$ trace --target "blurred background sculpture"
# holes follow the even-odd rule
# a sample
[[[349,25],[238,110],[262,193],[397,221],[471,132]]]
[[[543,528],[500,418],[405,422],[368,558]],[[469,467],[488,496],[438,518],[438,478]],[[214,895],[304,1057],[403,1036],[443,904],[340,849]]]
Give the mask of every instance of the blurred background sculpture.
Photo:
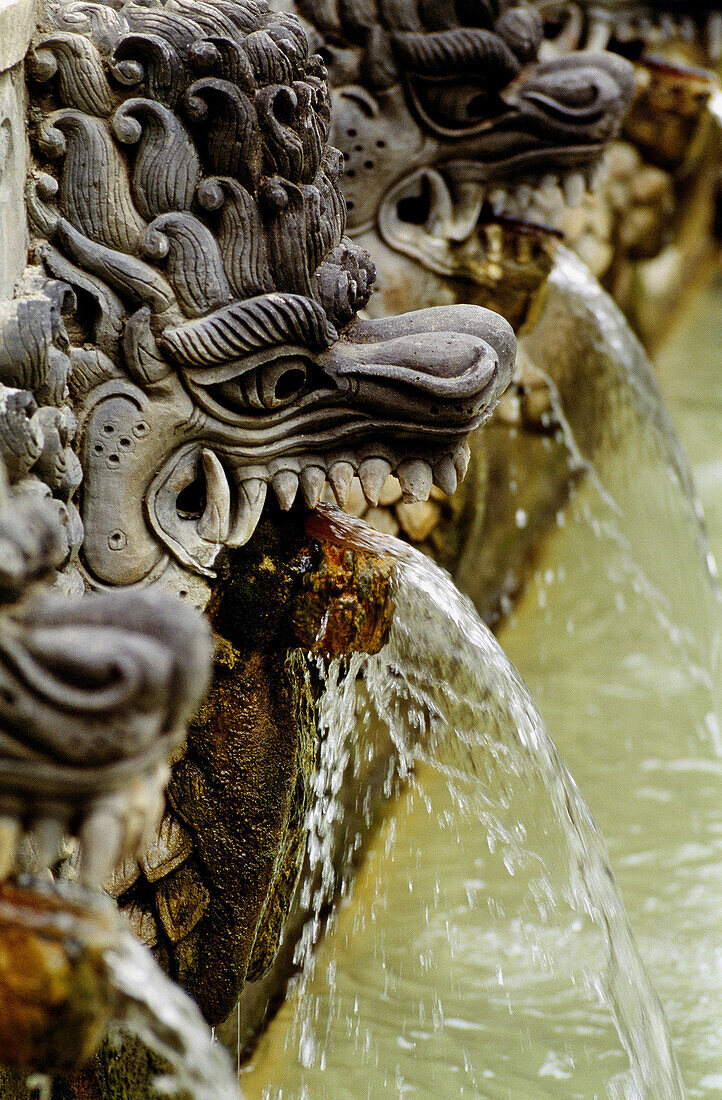
[[[73,1067],[91,1056],[117,1003],[105,957],[126,935],[110,908],[88,891],[103,885],[119,859],[142,850],[159,825],[171,756],[184,741],[187,724],[209,684],[211,657],[210,631],[196,612],[166,595],[133,592],[91,595],[73,599],[49,592],[47,582],[68,555],[68,512],[36,484],[10,483],[4,466],[0,466],[0,885],[0,979],[3,1007],[0,1017],[0,1045],[3,1063],[29,1069]],[[53,884],[47,873],[57,870],[62,857],[72,882]],[[19,400],[17,392],[7,392],[6,408]]]

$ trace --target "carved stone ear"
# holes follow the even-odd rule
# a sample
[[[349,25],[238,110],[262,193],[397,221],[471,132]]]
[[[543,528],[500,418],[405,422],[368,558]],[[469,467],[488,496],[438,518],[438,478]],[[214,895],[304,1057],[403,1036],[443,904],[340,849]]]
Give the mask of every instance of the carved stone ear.
[[[147,494],[146,509],[149,520],[159,539],[183,565],[206,577],[214,578],[213,565],[223,543],[227,541],[231,522],[231,494],[227,476],[219,460],[213,452],[191,444],[173,456],[153,480]]]
[[[484,190],[472,181],[452,188],[440,172],[430,168],[421,168],[406,177],[390,190],[381,203],[378,216],[378,226],[381,237],[392,248],[417,260],[426,267],[441,274],[452,276],[459,274],[459,260],[454,246],[468,239],[476,228],[484,198]]]

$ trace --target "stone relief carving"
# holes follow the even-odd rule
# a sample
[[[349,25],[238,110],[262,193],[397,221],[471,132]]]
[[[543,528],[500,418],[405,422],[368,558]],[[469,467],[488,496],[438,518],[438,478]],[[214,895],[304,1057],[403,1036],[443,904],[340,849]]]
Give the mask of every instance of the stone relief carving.
[[[340,180],[349,204],[348,233],[375,256],[378,286],[367,308],[374,317],[440,301],[474,302],[498,310],[519,330],[550,270],[562,230],[566,231],[571,208],[585,199],[635,89],[633,69],[625,59],[589,50],[546,59],[542,17],[533,7],[492,2],[474,6],[458,4],[347,5],[296,0],[327,63],[332,90],[332,138],[346,154],[346,171]],[[426,504],[404,501],[398,480],[389,479],[376,507],[369,508],[358,484],[353,484],[348,508],[382,531],[407,537],[453,569],[456,542],[449,532],[461,530],[474,513],[473,488],[452,498],[436,489]],[[534,405],[533,431],[551,432],[548,385],[525,369],[523,387],[502,405],[527,411]]]
[[[163,582],[204,605],[220,546],[243,546],[258,524],[269,484],[285,510],[300,492],[311,507],[328,481],[341,502],[356,471],[372,499],[395,468],[408,495],[427,496],[434,478],[447,484],[465,465],[464,436],[487,416],[510,378],[513,349],[509,330],[499,318],[474,308],[439,310],[381,323],[356,318],[370,293],[375,271],[367,253],[345,237],[339,155],[326,145],[331,113],[324,68],[294,18],[270,12],[263,4],[179,3],[161,5],[53,4],[28,57],[31,98],[31,144],[36,160],[26,196],[32,231],[39,300],[63,295],[68,331],[51,370],[66,377],[84,480],[76,495],[85,530],[76,568],[88,588]],[[7,375],[17,388],[37,390],[19,378],[19,356],[12,351]]]
[[[262,515],[269,486],[282,511],[300,497],[312,507],[328,485],[342,504],[356,475],[369,501],[376,501],[391,470],[408,498],[426,498],[435,482],[450,492],[469,462],[465,436],[489,416],[511,376],[516,342],[507,322],[479,306],[440,307],[380,322],[359,317],[376,276],[370,256],[346,236],[339,153],[328,146],[330,103],[325,70],[297,20],[258,3],[214,0],[111,4],[67,1],[49,4],[27,60],[31,165],[26,192],[31,241],[30,262],[12,300],[0,314],[0,380],[6,393],[0,443],[14,485],[56,511],[67,532],[56,555],[64,591],[102,590],[80,601],[61,631],[97,641],[89,666],[59,661],[61,616],[54,603],[33,611],[39,657],[70,683],[60,741],[69,733],[77,678],[88,675],[97,689],[96,719],[88,724],[108,777],[138,768],[157,749],[147,802],[156,805],[167,758],[199,685],[190,678],[171,711],[163,691],[193,654],[169,646],[175,622],[159,613],[151,641],[143,633],[151,613],[138,588],[169,590],[204,608],[230,556],[250,540]],[[215,840],[201,825],[192,835],[184,820],[205,811],[205,789],[230,774],[213,756],[219,725],[208,719],[191,747],[198,790],[162,816],[140,862],[133,856],[134,812],[121,813],[109,778],[90,809],[76,791],[73,811],[49,813],[42,850],[54,852],[59,834],[81,814],[92,833],[110,814],[119,841],[83,875],[95,883],[117,862],[111,886],[141,937],[167,951],[166,964],[200,998],[208,1015],[227,1013],[249,965],[265,966],[282,923],[282,901],[296,880],[303,769],[312,766],[313,744],[299,739],[293,710],[308,706],[303,665],[282,687],[290,699],[273,702],[289,773],[278,791],[278,819],[260,856],[269,888],[243,922],[217,889],[229,867],[221,860],[210,888],[194,873],[196,844]],[[244,771],[237,738],[253,738],[236,711],[253,656],[237,658],[249,630],[239,614],[234,642],[225,641],[234,681],[209,699],[207,715],[224,708],[235,770]],[[107,722],[111,652],[129,658],[125,722]],[[122,604],[122,629],[115,650],[103,616]],[[223,946],[197,944],[206,908]],[[277,681],[286,675],[285,652],[264,657]],[[280,911],[259,938],[255,928],[268,903]],[[173,792],[182,790],[189,763],[175,760]],[[28,787],[17,792],[25,813],[34,813]],[[34,728],[46,721],[40,703],[33,702]],[[207,977],[227,970],[217,990]],[[242,792],[233,811],[245,822]],[[129,763],[118,746],[134,749]]]
[[[535,0],[535,4],[547,23],[549,41],[563,50],[588,46],[599,48],[619,48],[626,56],[635,58],[645,51],[666,48],[670,43],[677,42],[694,51],[700,63],[710,65],[718,63],[722,54],[722,14],[714,4],[698,3],[691,5],[671,0],[651,4],[638,0]]]
[[[670,320],[680,314],[680,296],[688,296],[702,271],[711,271],[718,261],[719,241],[718,231],[720,134],[714,106],[719,85],[718,70],[722,47],[722,14],[711,5],[686,5],[670,2],[651,5],[628,0],[568,3],[557,0],[540,0],[537,4],[545,25],[545,52],[551,55],[574,48],[605,47],[634,62],[637,90],[621,133],[607,156],[608,174],[595,193],[564,223],[568,240],[613,295],[649,349],[654,350],[669,330]]]

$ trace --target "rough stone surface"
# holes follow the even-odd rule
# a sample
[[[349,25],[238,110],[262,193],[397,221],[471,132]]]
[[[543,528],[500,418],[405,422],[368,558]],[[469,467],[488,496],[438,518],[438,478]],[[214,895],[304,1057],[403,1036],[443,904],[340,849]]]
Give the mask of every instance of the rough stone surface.
[[[391,566],[383,558],[340,548],[326,542],[312,549],[316,560],[311,568],[304,573],[294,610],[294,633],[303,648],[330,658],[356,652],[377,653],[387,640],[392,621],[394,606],[390,596]]]
[[[622,59],[596,51],[579,52],[540,61],[543,22],[533,9],[508,3],[475,5],[449,4],[445,8],[383,1],[317,4],[312,0],[296,0],[296,6],[323,38],[333,97],[332,137],[347,158],[342,184],[348,205],[348,234],[374,252],[378,288],[368,307],[375,317],[443,302],[473,302],[497,309],[516,327],[523,321],[532,295],[548,272],[554,236],[540,227],[554,228],[566,192],[578,201],[600,160],[601,149],[618,131],[634,87],[632,67]],[[593,97],[581,106],[575,90],[583,84]],[[524,133],[524,152],[518,156],[519,134]],[[363,99],[354,90],[360,83],[364,90]]]
[[[3,13],[21,5],[11,5],[5,9],[0,5],[0,300],[11,297],[16,283],[25,267],[28,242],[24,197],[24,186],[27,169],[28,147],[26,132],[26,95],[22,64],[6,69],[2,64],[4,38],[7,28],[8,17],[3,18]],[[26,43],[20,55],[25,53]]]
[[[25,82],[22,62],[35,29],[37,14],[37,0],[0,0],[0,299],[11,297],[16,283],[25,266],[28,242],[25,211],[24,190],[28,159]]]
[[[38,0],[0,0],[0,74],[18,65],[24,58],[31,38],[34,32],[38,16]]]
[[[105,6],[102,19],[78,14],[70,0],[51,5],[27,58],[32,166],[26,193],[36,267],[27,270],[8,318],[0,316],[0,382],[31,392],[40,405],[71,406],[78,427],[72,486],[56,452],[40,455],[41,472],[53,491],[78,496],[84,535],[72,576],[89,588],[159,584],[200,605],[207,601],[220,548],[245,545],[256,529],[269,489],[285,511],[301,496],[312,506],[327,480],[340,500],[363,461],[400,466],[411,452],[431,464],[454,452],[465,432],[485,418],[511,375],[514,343],[505,321],[476,307],[438,308],[384,322],[356,317],[370,295],[375,269],[367,252],[346,237],[338,152],[327,146],[331,114],[325,70],[297,20],[252,3],[232,18],[221,0],[209,0],[201,11],[156,0],[148,5]]]

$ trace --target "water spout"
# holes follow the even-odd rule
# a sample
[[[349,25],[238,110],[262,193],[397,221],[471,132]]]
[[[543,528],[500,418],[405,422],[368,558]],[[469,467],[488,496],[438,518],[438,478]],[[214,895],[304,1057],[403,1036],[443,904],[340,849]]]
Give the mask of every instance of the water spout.
[[[476,843],[485,840],[493,858],[500,858],[514,884],[508,897],[486,898],[499,916],[518,904],[517,944],[505,940],[499,980],[512,1009],[519,978],[512,973],[507,987],[501,969],[521,948],[526,922],[538,930],[531,953],[549,969],[560,965],[580,979],[564,953],[576,954],[588,990],[606,999],[628,1058],[628,1068],[606,1050],[608,1069],[602,1073],[608,1096],[677,1100],[685,1096],[664,1016],[637,952],[596,824],[548,735],[528,690],[472,607],[443,572],[411,548],[338,514],[327,513],[311,522],[350,545],[382,551],[394,560],[396,615],[389,644],[377,657],[345,667],[331,666],[321,716],[328,724],[325,801],[322,817],[316,821],[317,858],[323,859],[323,843],[334,815],[334,792],[347,761],[348,737],[360,713],[362,726],[379,722],[389,729],[397,747],[399,770],[422,801],[431,774],[430,812],[439,817],[439,828],[457,830],[462,844],[470,822]],[[384,1075],[392,1095],[396,1071],[399,1094],[415,1091],[399,1062],[379,1065],[385,1022],[398,985],[406,995],[395,1052],[384,1047],[390,1058],[401,1059],[400,1047],[445,1028],[443,990],[434,991],[435,953],[445,933],[431,904],[424,929],[407,927],[408,939],[422,955],[421,973],[428,972],[430,1008],[424,1008],[424,981],[408,962],[384,958],[383,931],[374,927],[373,910],[382,907],[383,889],[374,891],[370,926],[338,927],[357,946],[371,933],[377,945],[374,957],[383,964],[384,990],[374,1020],[359,1018],[358,1001],[365,999],[367,975],[353,972],[357,1007],[349,1006],[348,981],[342,986],[343,957],[326,952],[307,964],[299,984],[295,1023],[288,1023],[288,1037],[299,1045],[296,1069],[268,1071],[269,1047],[261,1051],[262,1069],[251,1070],[245,1081],[247,1090],[265,1070],[265,1097],[331,1096],[339,1081],[329,1078],[329,1066],[344,1059],[337,1047],[344,1020],[368,1078],[355,1081],[358,1096]],[[414,1084],[435,1086],[434,1095],[449,1095],[457,1072],[466,1087],[482,1079],[484,1059],[484,1020],[466,1020],[470,1031],[459,1065],[429,1069],[429,1079]],[[395,856],[412,892],[421,875],[419,863],[405,866],[400,845]],[[313,994],[325,979],[332,996],[325,1009]],[[537,1003],[540,1012],[560,1011],[559,989],[555,1001]],[[549,930],[569,915],[565,934],[556,939]],[[426,1017],[427,1027],[412,1026],[415,1007]],[[444,891],[443,870],[436,866],[436,894]],[[501,934],[501,922],[492,927],[487,947]],[[393,827],[386,835],[388,853],[394,853]],[[312,920],[308,946],[318,937]],[[541,1095],[528,1082],[525,1096]],[[560,1092],[556,1095],[589,1096],[589,1092]],[[526,1077],[524,1068],[517,1070],[517,1083]],[[480,879],[487,857],[480,853]],[[545,1064],[542,1076],[556,1073]]]

